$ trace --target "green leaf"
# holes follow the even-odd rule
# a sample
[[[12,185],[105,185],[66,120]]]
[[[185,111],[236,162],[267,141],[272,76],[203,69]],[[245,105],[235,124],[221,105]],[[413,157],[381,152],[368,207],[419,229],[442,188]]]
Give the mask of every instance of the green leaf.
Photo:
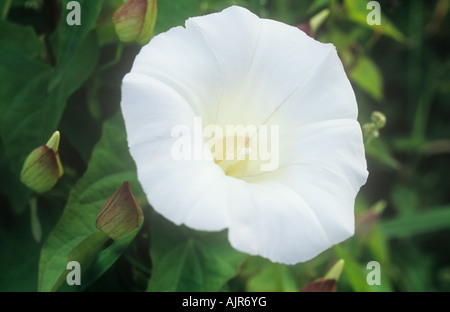
[[[139,232],[144,222],[141,222],[138,228],[131,232],[121,239],[115,242],[110,246],[104,250],[100,252],[98,256],[87,274],[87,285],[83,285],[85,287],[94,281],[104,273],[106,272],[108,268],[112,266],[116,260],[120,257],[130,244]]]
[[[1,194],[8,198],[9,209],[10,208],[14,215],[19,215],[23,213],[28,206],[32,191],[25,186],[25,185],[21,183],[18,174],[13,174],[9,166],[9,163],[5,156],[3,152],[3,147],[0,139],[0,175],[3,179],[0,179],[0,194]]]
[[[314,0],[310,5],[308,8],[307,13],[307,14],[311,14],[315,12],[316,12],[322,8],[323,8],[330,5],[331,0]]]
[[[41,41],[31,26],[22,26],[17,24],[6,22],[0,22],[0,41],[2,45],[7,46],[14,50],[18,52],[29,59],[34,59],[39,58],[42,47]]]
[[[38,244],[33,238],[32,232],[30,228],[31,213],[31,209],[28,208],[22,215],[13,217],[4,211],[5,208],[3,200],[0,204],[2,213],[0,225],[0,292],[35,292],[37,288],[38,265],[42,244]],[[53,203],[48,203],[41,201],[37,204],[38,208],[46,208],[39,210],[42,232],[44,239],[48,234],[52,226],[56,223],[59,216],[59,211]]]
[[[30,198],[31,192],[20,182],[19,177],[25,157],[35,148],[44,144],[59,122],[60,118],[65,106],[66,100],[89,76],[97,63],[98,55],[98,49],[95,36],[91,35],[86,38],[74,54],[61,85],[49,94],[45,93],[52,74],[52,68],[35,58],[35,53],[40,51],[39,45],[39,39],[31,28],[18,26],[13,24],[1,23],[0,28],[2,41],[0,43],[0,134],[2,145],[2,176],[8,177],[2,183],[2,190],[10,199],[11,206],[16,213],[22,212]],[[2,32],[12,32],[8,34]]]
[[[365,91],[375,99],[379,102],[383,97],[383,79],[381,74],[375,63],[370,59],[366,57],[362,57],[358,59],[356,66],[355,66],[350,73],[350,79],[358,85],[361,89]]]
[[[246,291],[251,292],[295,292],[299,290],[299,288],[294,278],[292,268],[293,267],[278,263],[274,263],[266,259],[259,257],[251,257],[246,263],[246,271],[250,271],[250,276],[246,285]]]
[[[135,167],[128,150],[124,125],[122,115],[118,114],[104,124],[102,138],[95,148],[85,174],[77,183],[70,194],[67,205],[60,220],[49,236],[42,250],[39,268],[39,279],[38,290],[43,291],[50,291],[66,267],[68,256],[72,249],[87,237],[98,231],[96,227],[96,218],[103,205],[124,181],[128,180],[134,193],[140,198],[138,194],[143,193],[137,180]]]
[[[81,9],[81,25],[69,25],[66,21],[66,17],[69,12],[66,8],[70,0],[63,0],[61,4],[62,10],[62,19],[57,30],[56,34],[59,40],[58,45],[59,49],[57,52],[57,68],[52,78],[48,87],[48,91],[53,90],[62,80],[66,73],[69,69],[69,65],[74,56],[75,51],[79,48],[80,44],[95,26],[96,21],[100,13],[103,1],[78,0]]]
[[[404,185],[398,184],[400,185],[394,185],[391,190],[391,203],[397,213],[398,217],[404,217],[402,216],[412,215],[419,211],[420,207],[420,202],[419,193],[416,187],[409,185]]]
[[[10,23],[2,22],[0,25],[0,79],[2,83],[0,85],[0,120],[2,119],[6,109],[18,93],[23,91],[24,86],[41,73],[45,71],[49,71],[50,67],[42,63],[31,61],[31,47],[36,46],[39,39],[32,29],[27,27],[21,27]],[[24,46],[22,42],[29,42]]]
[[[392,275],[391,268],[391,263],[389,252],[388,243],[383,232],[379,226],[377,225],[372,232],[370,239],[368,243],[368,246],[374,259],[380,263],[381,268],[381,284],[377,286],[374,290],[385,292],[389,292],[392,291],[392,287],[390,277]]]
[[[36,267],[39,257],[40,245],[37,244],[30,233],[30,221],[27,214],[25,218],[18,218],[13,222],[9,222],[10,228],[6,229],[0,226],[0,248],[1,252],[0,261],[0,266],[3,270],[0,270],[0,292],[32,291],[36,291],[37,277]]]
[[[101,232],[97,232],[90,235],[83,240],[76,246],[72,250],[69,254],[67,258],[67,262],[76,261],[80,264],[81,269],[82,283],[81,287],[86,287],[91,281],[86,278],[86,273],[87,269],[91,267],[93,262],[105,244],[109,239],[107,235]],[[53,287],[51,291],[66,290],[78,290],[81,288],[74,287],[70,287],[65,283],[67,275],[71,270],[65,270],[61,275]],[[88,281],[86,284],[86,279]]]
[[[426,212],[411,214],[406,216],[383,222],[381,226],[384,233],[387,238],[391,238],[406,237],[446,229],[450,229],[450,206],[446,206],[442,207],[435,207]]]
[[[176,226],[159,215],[154,214],[151,219],[152,239],[151,254],[153,266],[153,271],[148,286],[148,291],[217,291],[229,280],[237,274],[240,264],[246,256],[233,249],[229,244],[225,232],[213,233],[203,233]]]
[[[28,60],[9,46],[0,46],[0,78],[8,83],[0,87],[1,118],[0,133],[5,149],[5,153],[10,162],[13,172],[20,173],[25,157],[35,148],[44,144],[54,131],[58,124],[65,107],[66,99],[79,88],[90,75],[97,64],[98,54],[98,46],[95,33],[91,33],[80,45],[74,53],[63,78],[59,86],[50,93],[45,92],[53,72],[49,67]]]
[[[154,32],[154,35],[164,32],[175,26],[184,26],[185,22],[188,18],[200,15],[200,0],[158,0],[158,14]]]
[[[102,232],[94,233],[90,235],[74,248],[69,254],[67,261],[76,261],[80,263],[82,280],[82,285],[78,288],[71,287],[64,283],[70,270],[64,271],[54,286],[52,291],[84,290],[111,267],[127,248],[141,229],[143,222],[141,222],[138,228],[131,232],[121,239],[115,242],[110,246],[103,250],[104,243],[110,239],[107,235]]]

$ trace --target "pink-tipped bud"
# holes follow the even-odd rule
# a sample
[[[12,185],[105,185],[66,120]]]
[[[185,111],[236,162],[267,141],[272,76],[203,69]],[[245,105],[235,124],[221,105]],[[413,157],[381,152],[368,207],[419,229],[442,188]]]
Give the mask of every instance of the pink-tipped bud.
[[[104,204],[96,220],[96,225],[99,230],[106,234],[114,240],[117,241],[124,237],[139,227],[140,227],[143,221],[143,212],[133,193],[127,180]]]
[[[113,21],[115,25],[116,32],[120,40],[124,42],[128,42],[135,41],[142,45],[148,44],[152,36],[157,14],[157,0],[130,0],[119,7],[113,14]]]
[[[21,173],[21,181],[28,187],[38,193],[43,193],[49,191],[63,174],[63,168],[60,160],[58,147],[59,147],[60,132],[56,131],[49,140],[46,145],[38,147],[29,154],[24,163]]]

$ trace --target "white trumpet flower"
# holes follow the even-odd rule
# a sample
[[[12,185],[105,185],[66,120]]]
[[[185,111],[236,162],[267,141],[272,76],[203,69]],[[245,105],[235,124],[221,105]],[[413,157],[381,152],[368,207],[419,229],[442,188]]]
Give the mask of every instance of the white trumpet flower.
[[[187,19],[185,27],[176,27],[153,38],[139,53],[130,72],[123,79],[121,106],[125,122],[130,152],[137,166],[137,174],[150,203],[155,210],[173,222],[199,230],[216,231],[227,229],[230,243],[237,250],[265,257],[272,261],[290,264],[309,260],[330,247],[352,236],[354,232],[354,198],[368,176],[361,129],[357,121],[357,105],[354,93],[333,45],[320,43],[309,37],[299,29],[273,20],[261,19],[244,8],[233,6],[218,13]],[[262,126],[277,126],[277,135],[266,134],[268,151],[276,147],[277,166],[269,170],[263,170],[264,160],[253,143]],[[211,127],[224,130],[192,140],[201,116],[202,130]],[[174,147],[184,140],[180,147],[192,152],[193,158],[173,157]],[[225,132],[226,127],[238,125],[256,130],[238,134]]]

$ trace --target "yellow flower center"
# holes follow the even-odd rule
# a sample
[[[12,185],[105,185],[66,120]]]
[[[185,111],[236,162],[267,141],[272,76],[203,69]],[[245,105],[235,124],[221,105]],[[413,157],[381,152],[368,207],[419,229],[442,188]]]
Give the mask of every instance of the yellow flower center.
[[[257,151],[255,144],[255,140],[248,136],[242,136],[236,135],[234,136],[228,136],[216,139],[211,147],[210,147],[216,164],[220,166],[226,175],[236,177],[238,178],[246,175],[248,172],[250,161],[258,161]]]

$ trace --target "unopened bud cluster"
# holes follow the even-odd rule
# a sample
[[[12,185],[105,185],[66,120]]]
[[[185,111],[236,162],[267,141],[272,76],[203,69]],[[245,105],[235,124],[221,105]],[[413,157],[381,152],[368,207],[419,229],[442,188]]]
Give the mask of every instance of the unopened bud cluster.
[[[364,139],[366,143],[370,142],[373,139],[379,137],[379,130],[384,127],[386,123],[386,119],[385,115],[380,112],[376,111],[372,113],[371,118],[371,122],[367,123],[362,126],[363,133],[364,135]]]

